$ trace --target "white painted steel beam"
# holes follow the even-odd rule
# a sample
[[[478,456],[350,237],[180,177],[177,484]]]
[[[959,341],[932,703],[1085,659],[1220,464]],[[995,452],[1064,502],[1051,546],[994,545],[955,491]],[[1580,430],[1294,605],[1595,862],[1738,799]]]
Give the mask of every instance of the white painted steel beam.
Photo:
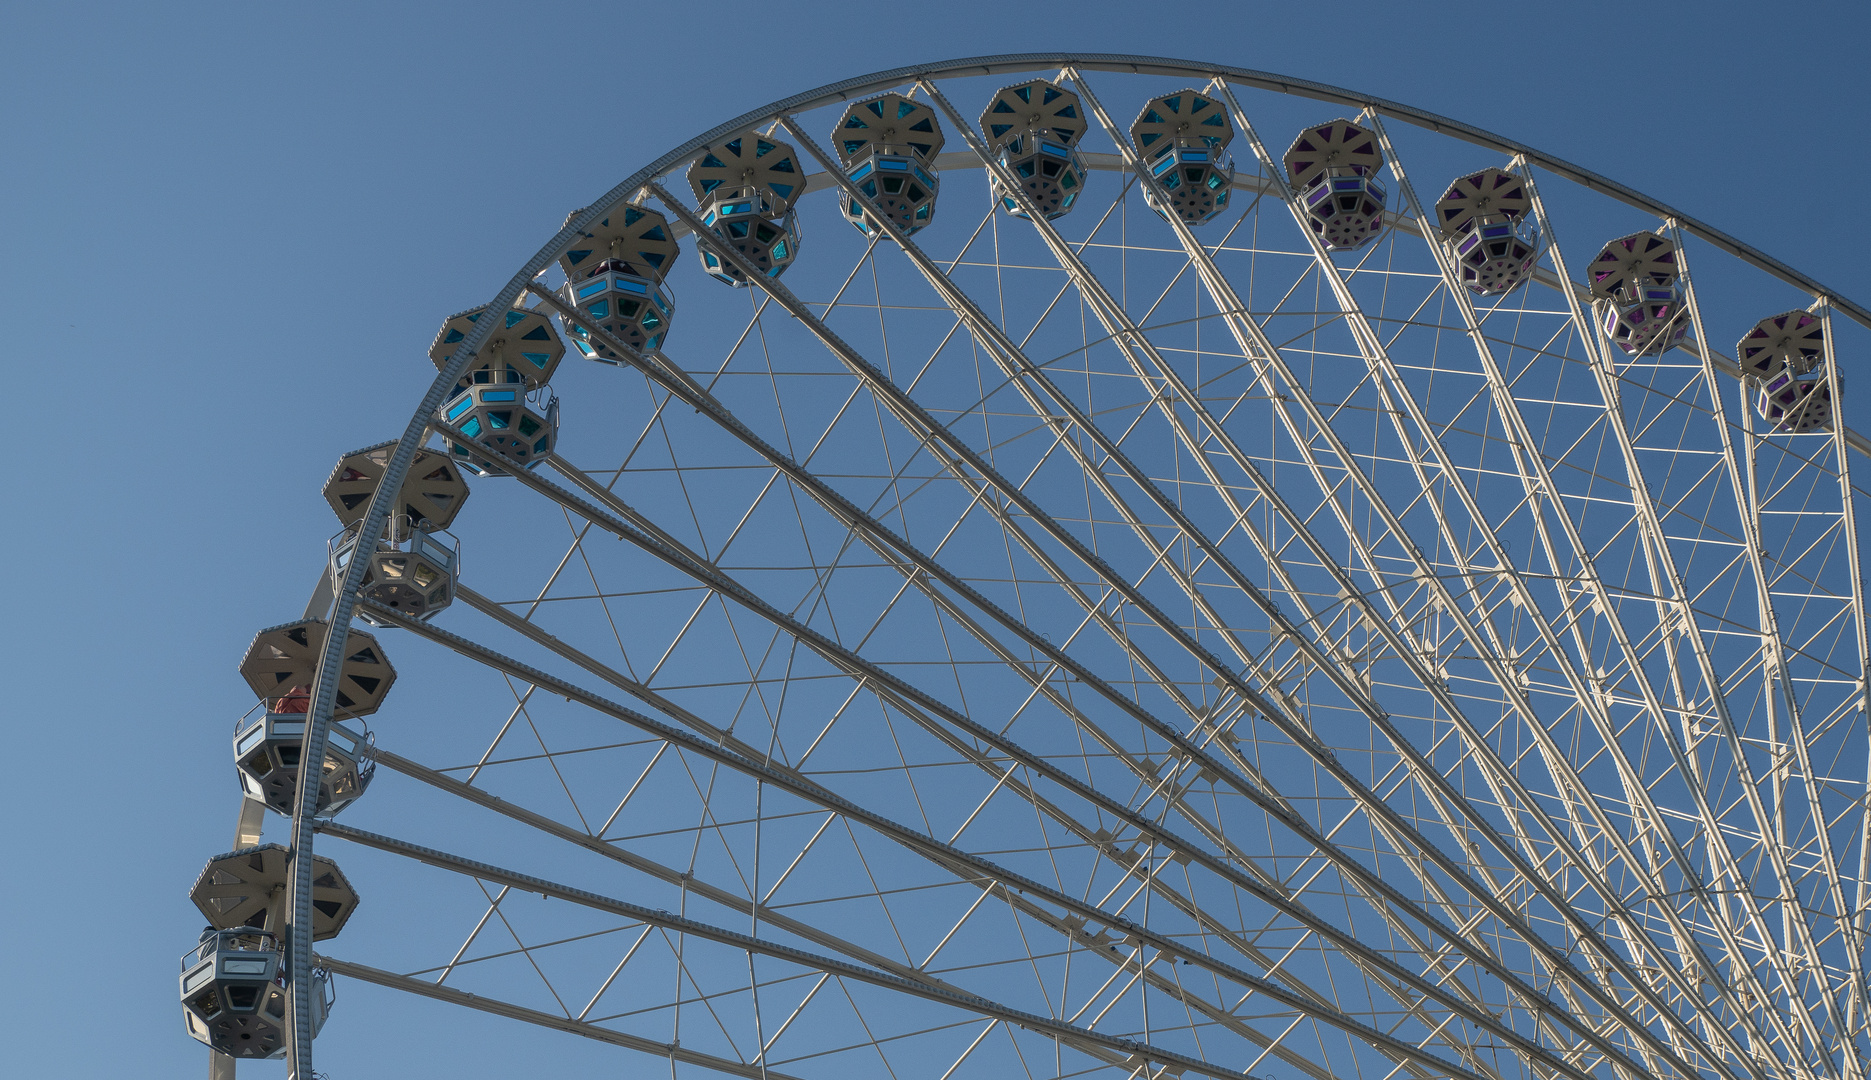
[[[1388,816],[1392,827],[1410,830],[1392,811],[1370,796],[1331,754],[1272,703],[1194,641],[1185,631],[1112,571],[1069,532],[1054,522],[1016,486],[1006,481],[941,424],[935,423],[912,401],[826,328],[783,285],[751,272],[749,278],[807,326],[913,430],[942,442],[949,453],[965,462],[977,474],[1095,571],[1112,590],[1119,593],[1236,690],[1264,715],[1284,723],[1284,729],[1327,769],[1362,801],[1379,808],[1380,816]],[[1464,950],[1510,985],[1521,985],[1518,978],[1492,962],[1485,952],[1410,902],[1356,860],[1340,855],[1335,861],[1369,888],[1452,941],[1463,942]],[[934,284],[943,280],[941,272],[906,239],[898,235],[894,237]],[[826,159],[813,141],[786,118],[781,118],[790,135],[824,163]],[[692,231],[698,231],[699,222],[680,204],[653,186],[669,209],[686,220]],[[1192,757],[1194,749],[1178,731],[1158,725],[1157,731],[1178,745],[1178,750]],[[965,312],[973,303],[952,286],[946,295],[952,307]],[[748,272],[736,252],[711,244],[718,256]],[[1232,770],[1218,769],[1239,790],[1253,799],[1255,792],[1232,775]],[[1620,1056],[1588,1028],[1582,1031],[1588,1042],[1597,1039],[1598,1050]],[[1519,1035],[1507,1035],[1497,1031],[1498,1035],[1535,1054]],[[1333,853],[1335,847],[1321,837],[1311,840],[1321,852]],[[992,324],[979,317],[974,322],[985,333]],[[1199,540],[1199,534],[1191,527],[1181,526],[1185,535]],[[1538,998],[1539,994],[1522,985],[1519,992]],[[1427,842],[1417,838],[1419,849],[1428,848]],[[1287,822],[1292,829],[1303,827],[1295,821]],[[1484,891],[1479,894],[1493,900],[1492,895]],[[1110,454],[1114,447],[1100,447]],[[1444,856],[1444,866],[1453,866]]]
[[[1646,709],[1684,777],[1731,888],[1740,888],[1747,880],[1721,840],[1721,818],[1670,722],[1619,614],[1613,592],[1599,576],[1595,560],[1570,516],[1560,506],[1555,514],[1571,556],[1583,569],[1580,579],[1611,630],[1629,672],[1642,691]],[[1701,681],[1715,693],[1713,698],[1732,740],[1734,730],[1710,655],[1692,611],[1654,503],[1616,399],[1602,359],[1592,364],[1605,399],[1607,419],[1619,438],[1635,508],[1643,524],[1642,536],[1660,567],[1660,593],[1686,623]],[[1558,488],[1483,333],[1471,299],[1456,276],[1442,245],[1425,233],[1424,240],[1443,277],[1444,292],[1455,302],[1479,357],[1493,397],[1495,412],[1509,431],[1524,489],[1531,500],[1558,500]],[[1369,120],[1416,221],[1428,220],[1379,117]],[[1767,823],[1750,774],[1743,784],[1763,829]],[[1653,803],[1645,807],[1652,831],[1667,835]],[[1570,627],[1581,656],[1589,656],[1579,620]],[[1771,846],[1768,853],[1783,881],[1787,875],[1784,856]],[[1575,325],[1583,341],[1589,342],[1590,322],[1581,323],[1575,301]],[[1421,436],[1434,441],[1433,426],[1423,419],[1418,424]],[[1542,218],[1547,230],[1546,242],[1557,251],[1551,224]],[[1736,766],[1748,774],[1745,755],[1735,753]],[[1721,910],[1703,890],[1705,910]],[[1626,781],[1633,794],[1644,791],[1644,784]],[[1780,978],[1792,989],[1786,968],[1779,965]],[[1542,514],[1538,527],[1551,549]],[[1409,397],[1409,389],[1398,382],[1398,396]]]
[[[899,680],[781,614],[720,574],[702,575],[693,566],[683,566],[678,559],[671,563],[761,613],[839,666],[864,675],[876,686],[907,689]],[[1348,940],[1344,934],[1305,911],[1294,899],[1289,898],[1213,859],[1197,846],[1165,834],[1157,839],[1165,846],[1204,863],[1239,888],[1243,888],[1321,934],[1344,945]],[[948,723],[1008,753],[1025,766],[1072,790],[1083,786],[1048,763],[1018,750],[1011,742],[925,696],[912,691],[892,702],[914,718],[919,708],[939,713]],[[1112,701],[1127,706],[1130,712],[1152,723],[1159,723],[1104,684],[1081,665],[1072,662],[1009,615],[992,606],[984,597],[974,602],[1026,636],[1031,648],[1053,653],[1056,662],[1072,671],[1077,680],[1099,688]],[[588,519],[630,539],[637,540],[620,520],[605,521],[604,513],[569,496],[517,465],[494,454],[488,454],[508,468],[521,482],[553,497]],[[1356,944],[1346,952],[1359,962],[1375,965],[1388,981],[1401,982],[1430,997],[1448,1002],[1447,989],[1431,989],[1440,984],[1429,984]],[[1305,824],[1279,804],[1271,802],[1256,786],[1235,781],[1241,792],[1291,828],[1311,833]],[[660,697],[573,651],[562,654],[624,688],[657,704]],[[1140,835],[1149,836],[1161,828],[1099,794],[1091,800],[1100,804],[1106,811],[1130,824]],[[902,544],[926,573],[943,578],[951,587],[972,595],[972,590],[923,555]],[[542,631],[509,617],[507,625],[531,636],[536,642],[559,651],[558,644]],[[1196,751],[1197,766],[1227,777],[1231,769],[1201,751]],[[437,429],[464,438],[447,424],[437,421]],[[1473,1017],[1481,1006],[1470,1004],[1464,1014]],[[873,522],[870,530],[881,536],[888,532]],[[606,339],[606,347],[625,348],[622,343]],[[1496,1036],[1512,1039],[1518,1037],[1497,1029]],[[1331,845],[1321,839],[1312,841],[1329,849]],[[1415,1007],[1409,1000],[1398,999],[1407,1008]],[[640,545],[654,551],[656,547],[637,541]],[[1435,922],[1416,916],[1420,920],[1434,926]],[[705,726],[704,731],[718,731],[711,726]],[[1069,823],[1071,818],[1053,814]],[[960,750],[961,744],[950,742]]]
[[[1520,596],[1521,604],[1542,639],[1617,767],[1628,797],[1643,808],[1653,836],[1669,853],[1688,881],[1698,880],[1693,864],[1671,833],[1661,827],[1661,818],[1640,775],[1624,753],[1602,700],[1559,640],[1559,630],[1543,617],[1514,559],[1491,527],[1465,486],[1458,481],[1454,465],[1412,396],[1403,390],[1385,396],[1402,407],[1386,411],[1401,440],[1411,442],[1402,417],[1407,415],[1441,474],[1450,478],[1449,488],[1462,502],[1469,526],[1479,531],[1496,566],[1479,568],[1468,561],[1447,517],[1438,507],[1435,514],[1446,548],[1461,564],[1466,577],[1502,575]],[[1315,262],[1353,329],[1365,361],[1388,387],[1402,387],[1402,381],[1379,338],[1360,309],[1341,273],[1310,228],[1289,189],[1283,198],[1314,250]],[[1273,176],[1278,166],[1254,133],[1251,123],[1224,85],[1223,93],[1266,172]],[[1628,866],[1653,875],[1592,801],[1603,834],[1618,847]],[[1714,928],[1742,972],[1759,987],[1751,965],[1745,963],[1743,946],[1724,921],[1716,920]],[[1661,902],[1653,906],[1671,922],[1678,941],[1695,940],[1671,904]],[[1789,1049],[1796,1045],[1779,1018],[1770,1011],[1761,1014]],[[1548,750],[1549,767],[1561,773],[1571,772],[1566,753],[1555,747]],[[1567,629],[1587,656],[1576,617]],[[1673,892],[1661,881],[1650,886],[1658,898]],[[1531,708],[1525,711],[1531,729],[1540,727]],[[1755,929],[1763,933],[1765,924],[1756,918]],[[1504,683],[1504,689],[1513,694],[1516,688]],[[1816,1031],[1808,1017],[1808,1032]],[[1590,790],[1579,782],[1578,791]],[[1430,481],[1421,479],[1426,491]]]
[[[1343,1030],[1357,1038],[1465,1080],[1481,1080],[1474,1073],[1280,986],[1231,965],[1120,915],[1114,915],[1051,887],[863,808],[795,772],[758,758],[750,759],[457,635],[369,601],[362,601],[375,619],[401,627],[500,672],[635,726],[677,747],[838,813],[937,861],[966,867],[1003,896],[1015,890],[1043,900],[1086,922],[1094,922],[1169,956],[1205,970]],[[1193,844],[1165,845],[1191,852],[1192,859],[1203,855]]]
[[[963,993],[959,987],[755,900],[629,850],[616,840],[607,840],[522,807],[407,758],[379,749],[374,756],[380,765],[443,791],[688,891],[730,910],[735,910],[853,960],[904,978]],[[1267,1049],[1282,1062],[1316,1080],[1334,1080],[1334,1076],[1314,1062],[1278,1044],[1277,1040],[1224,1008],[1190,992],[1152,967],[1144,973],[1151,986],[1206,1015],[1210,1020]],[[1071,939],[1081,940],[1089,933],[1019,893],[999,890],[998,897],[1031,919],[1043,923]],[[1095,947],[1080,950],[1084,956],[1095,957],[1122,967],[1129,964],[1130,956]],[[949,865],[963,879],[992,891],[992,883]],[[1281,980],[1298,992],[1304,992],[1303,984],[1282,973]],[[1080,1051],[1097,1054],[1101,1048],[1079,1045]],[[1404,1059],[1420,1071],[1421,1063]]]

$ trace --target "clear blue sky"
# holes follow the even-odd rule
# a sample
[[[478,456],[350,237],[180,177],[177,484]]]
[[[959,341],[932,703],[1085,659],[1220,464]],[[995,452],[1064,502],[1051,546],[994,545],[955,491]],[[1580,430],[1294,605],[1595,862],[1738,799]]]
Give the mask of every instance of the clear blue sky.
[[[1863,49],[1871,23],[1862,4],[1476,4],[1342,3],[536,4],[7,4],[0,20],[0,105],[6,149],[0,174],[0,291],[11,392],[23,395],[6,487],[8,579],[0,661],[6,778],[0,797],[0,1075],[200,1077],[204,1055],[180,1030],[173,966],[200,924],[184,893],[206,857],[226,849],[235,804],[225,736],[250,700],[233,667],[254,630],[296,615],[332,525],[317,490],[339,452],[396,435],[431,374],[420,358],[442,316],[492,295],[564,216],[664,149],[745,109],[827,82],[918,60],[1043,49],[1135,52],[1217,61],[1348,86],[1457,117],[1625,181],[1788,261],[1848,296],[1871,301],[1861,189],[1871,168]],[[456,1076],[505,1075],[504,1059],[440,1049]],[[623,1059],[584,1044],[564,1048],[593,1075],[620,1069]]]

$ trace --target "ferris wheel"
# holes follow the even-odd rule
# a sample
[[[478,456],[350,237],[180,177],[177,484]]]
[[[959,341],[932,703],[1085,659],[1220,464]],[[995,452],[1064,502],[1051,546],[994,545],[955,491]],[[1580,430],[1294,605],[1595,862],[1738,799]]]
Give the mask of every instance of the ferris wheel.
[[[209,861],[191,895],[209,923],[180,976],[184,1021],[224,1076],[238,1059],[287,1056],[303,1078],[340,980],[457,1005],[484,1040],[525,1022],[613,1045],[627,1066],[745,1077],[1735,1078],[1863,1080],[1868,1013],[1867,646],[1856,454],[1838,361],[1871,343],[1871,312],[1666,204],[1501,137],[1379,98],[1257,71],[1140,56],[1028,54],[907,67],[802,93],[696,135],[579,209],[489,303],[437,317],[436,378],[399,439],[343,455],[324,491],[340,526],[305,614],[258,633],[239,670],[260,700],[233,737],[242,801],[234,850]]]

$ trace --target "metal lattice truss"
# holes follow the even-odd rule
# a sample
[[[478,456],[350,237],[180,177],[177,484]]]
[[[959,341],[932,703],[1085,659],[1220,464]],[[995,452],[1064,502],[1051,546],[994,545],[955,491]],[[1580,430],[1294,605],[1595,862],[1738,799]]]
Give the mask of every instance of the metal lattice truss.
[[[732,291],[695,273],[696,212],[675,157],[629,188],[684,229],[683,303],[662,351],[564,372],[564,454],[539,472],[478,484],[484,537],[465,514],[469,575],[438,625],[376,609],[406,673],[444,660],[462,695],[435,739],[380,734],[386,781],[324,836],[414,860],[435,913],[384,956],[316,961],[350,977],[607,1041],[688,1069],[752,1077],[1569,1077],[1864,1077],[1866,1050],[1866,627],[1848,430],[1791,436],[1763,430],[1720,342],[1786,302],[1787,274],[1670,213],[1641,220],[1683,246],[1691,334],[1674,350],[1633,360],[1601,337],[1577,269],[1636,212],[1535,156],[1436,133],[1402,107],[1171,63],[1008,58],[849,84],[754,119],[809,166],[804,255],[785,277]],[[863,236],[838,220],[834,200],[853,197],[823,134],[844,99],[891,88],[933,106],[949,141],[937,225],[911,238]],[[1009,217],[988,190],[1020,191],[968,118],[1018,71],[1040,72],[1081,96],[1093,185],[1067,218]],[[1175,85],[1195,85],[1231,111],[1240,169],[1230,210],[1195,232],[1144,207],[1149,174],[1117,122]],[[1276,150],[1339,103],[1379,136],[1394,196],[1378,243],[1329,254],[1302,224]],[[1455,171],[1493,165],[1526,177],[1544,238],[1536,282],[1502,297],[1468,293],[1426,212]],[[1813,292],[1831,346],[1863,340],[1861,310]],[[548,270],[529,285],[531,307],[569,318]]]

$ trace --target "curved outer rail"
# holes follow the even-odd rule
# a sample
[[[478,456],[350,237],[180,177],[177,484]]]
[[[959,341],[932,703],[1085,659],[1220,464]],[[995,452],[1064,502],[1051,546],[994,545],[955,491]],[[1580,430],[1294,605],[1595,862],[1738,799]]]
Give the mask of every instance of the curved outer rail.
[[[1209,78],[1358,108],[1512,155],[1520,155],[1550,171],[1647,213],[1677,221],[1682,230],[1828,303],[1830,307],[1871,330],[1871,309],[1845,298],[1779,260],[1656,199],[1586,169],[1488,131],[1427,111],[1327,84],[1252,69],[1150,56],[1095,53],[1019,53],[969,58],[900,67],[836,82],[748,111],[669,150],[616,185],[575,215],[516,273],[488,304],[497,311],[511,306],[529,282],[548,267],[578,234],[618,203],[722,137],[777,116],[813,109],[919,79],[1017,73],[1069,66],[1089,70]],[[290,1077],[307,1080],[313,1075],[311,1019],[311,884],[316,786],[307,763],[323,762],[337,689],[334,674],[342,663],[366,560],[352,560],[326,614],[331,628],[318,668],[302,751],[297,804],[292,820],[289,942],[292,1006],[287,1042]],[[494,328],[491,320],[477,323],[438,374],[405,427],[361,525],[364,535],[382,531],[393,500],[427,431],[430,420]],[[1853,449],[1871,456],[1871,439],[1847,430],[1842,437]]]

